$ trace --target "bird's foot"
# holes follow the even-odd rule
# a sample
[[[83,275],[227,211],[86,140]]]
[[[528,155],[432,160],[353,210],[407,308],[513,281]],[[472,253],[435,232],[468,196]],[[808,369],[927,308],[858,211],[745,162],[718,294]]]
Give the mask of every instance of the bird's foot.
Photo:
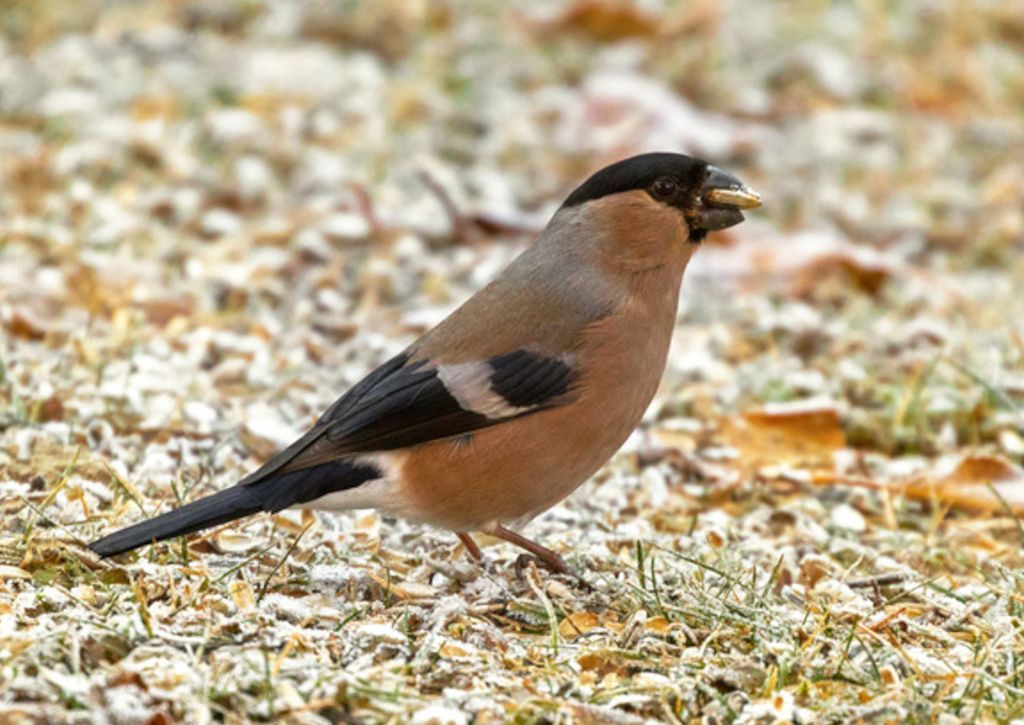
[[[483,554],[479,547],[468,533],[460,532],[456,534],[456,535],[470,557],[477,562],[482,563],[486,562],[486,558]]]
[[[486,532],[524,549],[529,553],[520,555],[515,562],[515,571],[519,577],[523,578],[527,566],[532,562],[539,563],[551,572],[568,576],[576,580],[579,585],[587,589],[592,589],[589,583],[579,574],[557,553],[503,526],[498,525]]]
[[[484,554],[469,534],[465,533],[457,533],[456,535],[469,557],[478,565],[479,569],[489,574],[493,574],[497,571],[494,562]]]
[[[554,573],[564,575],[574,579],[581,587],[590,590],[594,588],[557,553],[503,526],[497,526],[487,531],[490,535],[503,539],[524,549],[528,552],[520,555],[514,563],[514,569],[518,577],[525,580],[527,568],[531,563],[535,563]],[[486,571],[494,573],[494,565],[483,553],[469,534],[459,532],[457,536],[470,557]]]
[[[529,564],[534,563],[545,568],[554,573],[567,575],[576,576],[575,572],[560,555],[551,552],[552,556],[544,558],[530,553],[523,553],[518,556],[515,561],[514,566],[515,571],[518,576],[522,577]]]

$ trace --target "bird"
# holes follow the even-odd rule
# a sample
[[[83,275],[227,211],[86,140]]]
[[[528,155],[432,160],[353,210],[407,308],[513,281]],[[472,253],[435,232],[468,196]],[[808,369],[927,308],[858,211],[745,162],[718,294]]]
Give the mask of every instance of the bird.
[[[632,156],[598,170],[570,193],[535,240],[498,275],[432,329],[364,377],[328,407],[307,432],[233,486],[98,539],[88,546],[99,557],[115,556],[141,546],[217,526],[258,513],[292,508],[337,511],[366,508],[454,532],[472,559],[485,560],[472,534],[483,533],[516,545],[554,573],[573,573],[561,555],[520,533],[525,524],[569,495],[610,459],[639,424],[660,383],[667,359],[685,268],[707,234],[743,222],[743,210],[761,206],[761,197],[729,172],[700,159],[679,153],[657,152]]]

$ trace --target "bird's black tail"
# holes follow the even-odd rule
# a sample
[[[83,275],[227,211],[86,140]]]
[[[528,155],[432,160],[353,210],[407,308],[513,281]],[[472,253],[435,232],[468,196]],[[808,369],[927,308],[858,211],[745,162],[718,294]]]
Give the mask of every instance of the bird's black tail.
[[[144,545],[219,525],[263,510],[260,492],[251,487],[236,486],[192,502],[182,507],[118,531],[89,544],[89,548],[101,557],[110,557]]]
[[[378,478],[383,474],[375,465],[349,460],[335,460],[306,468],[273,475],[235,486],[193,502],[174,510],[116,532],[89,544],[90,550],[103,557],[113,556],[147,544],[183,535],[229,522],[261,511],[276,512],[291,506],[306,504],[331,493],[357,487],[367,481]]]

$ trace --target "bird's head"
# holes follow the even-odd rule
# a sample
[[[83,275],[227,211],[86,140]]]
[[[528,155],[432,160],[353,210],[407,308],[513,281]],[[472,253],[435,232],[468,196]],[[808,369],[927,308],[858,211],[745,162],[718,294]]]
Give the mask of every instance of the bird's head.
[[[740,223],[744,218],[741,210],[761,206],[761,197],[733,175],[702,160],[676,153],[648,153],[623,160],[599,170],[572,192],[559,210],[569,211],[582,224],[611,233],[601,235],[615,250],[608,250],[629,266],[639,267],[678,250],[678,242],[700,243],[709,232],[724,229]]]

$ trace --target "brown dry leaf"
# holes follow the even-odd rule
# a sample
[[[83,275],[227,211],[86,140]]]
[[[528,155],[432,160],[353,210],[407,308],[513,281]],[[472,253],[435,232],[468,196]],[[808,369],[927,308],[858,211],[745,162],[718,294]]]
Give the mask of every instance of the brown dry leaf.
[[[273,455],[281,448],[279,442],[268,437],[259,426],[252,421],[246,421],[239,431],[239,439],[255,456],[263,460],[269,459]]]
[[[160,326],[164,326],[177,317],[189,317],[193,311],[194,300],[189,295],[167,295],[139,301],[138,306],[142,309],[147,321]]]
[[[47,330],[45,323],[41,320],[30,310],[24,307],[14,307],[9,313],[4,323],[13,337],[26,340],[37,341],[41,340],[45,337]]]
[[[718,436],[740,453],[739,465],[747,469],[776,464],[800,464],[812,467],[832,468],[832,453],[846,446],[845,435],[840,424],[838,411],[829,403],[813,404],[800,403],[775,405],[725,418],[720,422]]]
[[[7,163],[7,176],[10,181],[5,186],[6,192],[17,197],[28,213],[37,213],[41,211],[42,201],[46,199],[48,193],[58,184],[58,179],[49,166],[52,162],[47,154],[41,153],[18,159],[14,159]]]
[[[290,534],[297,535],[301,534],[313,519],[312,514],[309,510],[286,509],[276,514],[272,518],[275,526],[279,529]]]
[[[922,474],[904,485],[905,494],[914,498],[930,500],[936,499],[953,507],[980,512],[1005,512],[1007,504],[1016,514],[1024,514],[1024,469],[1001,457],[990,455],[973,455],[962,458],[951,471],[937,474]]]
[[[124,278],[115,278],[114,273],[109,270],[99,270],[85,263],[77,263],[66,273],[65,280],[68,292],[67,303],[88,310],[92,315],[109,316],[115,310],[122,306],[128,294],[130,284]]]
[[[174,721],[171,716],[163,712],[157,712],[151,715],[146,725],[171,725]]]
[[[579,33],[599,42],[611,42],[633,37],[651,37],[659,32],[659,20],[639,8],[636,2],[629,0],[576,0],[569,4],[559,16],[552,20],[544,23],[537,28],[541,34]]]
[[[559,625],[559,634],[564,638],[571,640],[599,626],[599,619],[597,615],[591,612],[584,611],[573,613],[561,621]]]
[[[826,566],[819,559],[812,557],[806,557],[800,564],[800,581],[806,586],[808,590],[813,590],[816,584],[822,579],[828,576],[830,572]]]
[[[657,634],[665,634],[671,630],[671,622],[663,616],[656,616],[647,620],[644,625],[645,630]]]
[[[58,396],[51,396],[45,400],[37,402],[36,406],[36,419],[46,422],[63,420],[64,412],[63,401]]]
[[[846,289],[851,288],[872,296],[876,295],[893,274],[895,270],[891,265],[879,259],[852,254],[846,251],[835,251],[822,254],[809,260],[803,265],[793,271],[790,283],[794,296],[802,298],[812,298],[824,287],[830,289]]]
[[[620,650],[610,649],[595,649],[584,653],[575,660],[583,671],[591,672],[598,677],[603,678],[606,685],[613,686],[614,682],[620,678],[626,677],[638,669],[637,660]]]
[[[687,534],[691,532],[695,525],[694,514],[683,511],[666,511],[659,509],[650,514],[650,521],[655,530],[665,533]]]

